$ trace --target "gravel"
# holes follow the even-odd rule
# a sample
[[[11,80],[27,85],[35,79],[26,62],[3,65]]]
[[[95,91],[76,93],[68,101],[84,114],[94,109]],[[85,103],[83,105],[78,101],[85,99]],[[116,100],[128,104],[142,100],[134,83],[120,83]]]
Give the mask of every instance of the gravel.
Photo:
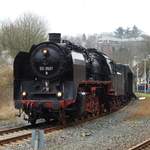
[[[131,119],[128,118],[137,110],[137,106],[140,105],[140,101],[132,101],[126,106],[122,109],[116,112],[111,114],[92,121],[79,125],[75,127],[71,127],[61,130],[50,133],[46,135],[45,134],[46,142],[46,149],[51,150],[81,150],[79,149],[86,150],[125,150],[131,147],[132,146],[137,144],[150,137],[150,116],[142,117]],[[8,145],[3,149],[8,150],[32,150],[31,145],[31,140],[29,140],[22,143],[20,143],[12,145]]]
[[[4,129],[5,128],[10,128],[22,126],[27,125],[29,124],[27,122],[22,119],[24,118],[15,117],[17,118],[15,118],[8,120],[0,120],[0,130]]]

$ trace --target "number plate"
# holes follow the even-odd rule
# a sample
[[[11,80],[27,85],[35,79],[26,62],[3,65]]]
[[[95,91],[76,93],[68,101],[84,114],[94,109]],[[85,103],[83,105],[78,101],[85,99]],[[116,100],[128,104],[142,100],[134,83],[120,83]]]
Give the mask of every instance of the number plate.
[[[53,66],[49,66],[45,67],[44,66],[40,66],[39,69],[41,71],[52,71],[54,69]]]

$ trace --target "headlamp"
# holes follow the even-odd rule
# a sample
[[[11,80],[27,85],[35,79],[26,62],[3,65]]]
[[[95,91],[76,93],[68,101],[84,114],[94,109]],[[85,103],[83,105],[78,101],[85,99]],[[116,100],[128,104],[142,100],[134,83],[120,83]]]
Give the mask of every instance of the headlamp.
[[[23,98],[24,97],[28,94],[24,91],[22,93]]]
[[[46,50],[45,48],[43,51],[44,54],[47,54],[48,52],[47,48]]]
[[[57,95],[57,97],[62,97],[62,92],[58,92]]]

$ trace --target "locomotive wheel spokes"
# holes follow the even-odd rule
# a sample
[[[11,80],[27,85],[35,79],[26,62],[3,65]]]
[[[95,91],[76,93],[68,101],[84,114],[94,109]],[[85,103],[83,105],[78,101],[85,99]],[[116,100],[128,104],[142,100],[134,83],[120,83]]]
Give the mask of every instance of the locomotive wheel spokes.
[[[100,113],[100,108],[99,99],[97,97],[95,100],[95,116],[98,116]]]
[[[120,107],[117,100],[113,100],[115,101],[115,110],[118,110],[119,106]]]
[[[59,113],[59,118],[60,124],[63,124],[61,125],[66,126],[66,114],[64,110],[61,110]]]
[[[85,119],[83,115],[80,117],[81,122],[82,121],[84,121],[84,119]]]
[[[120,108],[121,104],[121,102],[116,98],[115,98],[117,102],[117,107]]]
[[[117,104],[115,100],[113,98],[112,105],[112,111],[116,111],[117,109]]]
[[[96,116],[95,113],[92,113],[92,117],[95,117]]]
[[[95,116],[99,116],[100,114],[100,110],[99,109],[95,112]]]

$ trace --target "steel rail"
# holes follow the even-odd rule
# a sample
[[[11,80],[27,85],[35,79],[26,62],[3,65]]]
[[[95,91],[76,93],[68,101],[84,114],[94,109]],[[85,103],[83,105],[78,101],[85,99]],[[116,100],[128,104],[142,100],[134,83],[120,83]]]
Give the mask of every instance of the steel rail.
[[[17,127],[11,128],[0,130],[0,136],[4,134],[7,134],[20,131],[23,130],[28,129],[32,127],[32,125],[26,125],[28,126]]]
[[[22,130],[26,130],[29,131],[29,129],[43,129],[45,134],[58,130],[64,129],[68,127],[72,127],[83,124],[84,123],[94,120],[106,115],[105,113],[103,114],[98,114],[88,115],[85,117],[81,117],[81,118],[74,121],[68,124],[64,125],[56,125],[56,124],[52,126],[52,125],[41,126],[41,124],[38,124],[36,127],[31,125],[26,126],[22,127],[14,128],[2,130],[0,131],[0,135],[5,137],[6,133],[11,135],[11,133],[12,135],[15,131],[16,133]],[[2,138],[4,139],[0,140],[0,145],[2,146],[6,144],[18,141],[29,138],[31,138],[32,134],[32,130],[30,133],[23,133],[20,135],[18,135],[6,138],[7,139]],[[120,109],[123,108],[122,106]],[[116,112],[118,110],[117,108]]]
[[[21,135],[17,135],[15,136],[9,137],[5,139],[0,140],[0,144],[1,146],[6,144],[18,141],[30,138],[32,136],[32,132],[28,133],[22,133]],[[62,129],[62,127],[60,126],[56,126],[58,127],[48,127],[44,129],[43,129],[45,133],[49,133],[54,131]]]
[[[145,150],[143,149],[147,150],[146,149],[149,150],[150,149],[150,138],[146,140],[141,143],[136,145],[131,148],[127,149],[130,150]],[[148,149],[148,148],[149,148],[149,149]]]

